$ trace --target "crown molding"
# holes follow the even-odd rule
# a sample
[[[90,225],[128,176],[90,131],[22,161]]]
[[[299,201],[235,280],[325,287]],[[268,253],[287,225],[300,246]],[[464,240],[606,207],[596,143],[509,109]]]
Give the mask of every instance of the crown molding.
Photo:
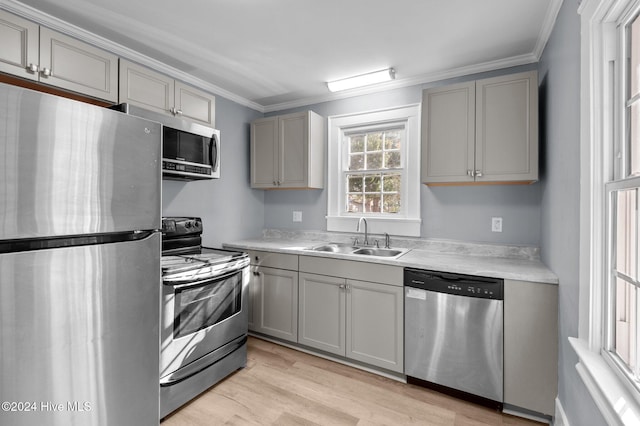
[[[262,105],[161,62],[131,49],[40,11],[15,0],[0,0],[0,8],[105,50],[185,82],[201,89],[262,113],[274,112],[321,103],[381,92],[479,73],[538,62],[543,52],[552,31],[563,0],[551,0],[533,52],[523,55],[431,73],[400,79],[374,86],[310,97],[269,105]],[[586,0],[579,4],[581,8],[590,1]]]
[[[322,96],[310,97],[293,101],[264,106],[264,113],[279,111],[343,99],[364,95],[383,92],[400,88],[419,85],[463,76],[506,68],[534,63],[539,59],[532,52],[531,54],[521,55],[499,60],[461,67],[449,70],[430,73],[403,79],[397,79],[390,82],[377,85],[374,87],[368,87],[333,93],[328,93]]]
[[[264,107],[259,104],[220,87],[207,82],[175,68],[107,39],[45,13],[15,0],[0,0],[0,8],[54,30],[117,55],[122,58],[130,60],[211,93],[225,98],[239,104],[255,110],[264,114]]]
[[[544,19],[536,44],[533,51],[533,55],[537,58],[536,63],[540,59],[553,30],[558,15],[563,2],[563,0],[551,0]]]

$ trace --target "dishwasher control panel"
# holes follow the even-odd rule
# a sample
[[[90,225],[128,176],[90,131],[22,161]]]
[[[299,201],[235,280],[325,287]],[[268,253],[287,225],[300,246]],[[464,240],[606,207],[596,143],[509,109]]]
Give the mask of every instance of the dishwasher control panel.
[[[429,291],[470,297],[490,299],[503,300],[503,279],[450,273],[409,268],[404,268],[404,283],[405,287],[417,288]]]

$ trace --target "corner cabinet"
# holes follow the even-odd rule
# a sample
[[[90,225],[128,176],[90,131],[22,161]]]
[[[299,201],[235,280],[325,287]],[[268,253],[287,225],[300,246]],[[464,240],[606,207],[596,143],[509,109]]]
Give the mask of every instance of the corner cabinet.
[[[558,285],[506,280],[504,284],[504,403],[552,416],[555,414],[555,400],[558,390]]]
[[[251,270],[249,288],[249,330],[288,341],[298,342],[298,255],[273,253],[257,251],[250,251],[251,265]]]
[[[73,38],[46,28],[0,9],[0,71],[20,77],[111,102],[116,104],[118,97],[118,57],[114,55]]]
[[[321,189],[324,185],[324,149],[325,143],[324,120],[321,116],[311,111],[263,118],[251,122],[251,187],[259,189]]]
[[[299,288],[299,343],[317,349],[402,374],[404,367],[403,305],[402,268],[385,265],[369,264],[364,269],[362,263],[332,259],[300,256]],[[324,275],[330,270],[335,276]],[[385,283],[369,281],[371,279]],[[366,281],[353,278],[360,277]]]
[[[120,60],[120,78],[119,103],[128,103],[169,116],[176,116],[188,119],[208,126],[215,127],[215,97],[201,90],[197,89],[165,75],[142,66],[125,60]]]
[[[454,184],[515,182],[530,183],[538,180],[538,83],[536,71],[532,71],[423,90],[422,107],[422,182],[428,184]]]

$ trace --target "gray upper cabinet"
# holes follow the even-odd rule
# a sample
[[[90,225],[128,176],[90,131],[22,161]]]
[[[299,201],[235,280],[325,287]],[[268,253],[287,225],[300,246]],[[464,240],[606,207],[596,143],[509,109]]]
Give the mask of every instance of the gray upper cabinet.
[[[208,126],[215,127],[215,97],[203,91],[190,86],[158,72],[123,59],[120,62],[120,78],[119,103],[127,103],[170,116],[179,116]]]
[[[323,188],[324,184],[324,153],[325,135],[323,118],[312,111],[301,112],[278,116],[268,117],[256,120],[251,125],[251,187],[263,189],[294,188],[304,189]]]
[[[116,103],[118,92],[118,57],[112,54],[65,35],[56,32],[1,10],[0,11],[0,71],[92,97]]]
[[[538,180],[538,95],[537,72],[532,71],[430,89],[423,90],[422,147],[422,181],[429,184],[503,182],[532,182]]]

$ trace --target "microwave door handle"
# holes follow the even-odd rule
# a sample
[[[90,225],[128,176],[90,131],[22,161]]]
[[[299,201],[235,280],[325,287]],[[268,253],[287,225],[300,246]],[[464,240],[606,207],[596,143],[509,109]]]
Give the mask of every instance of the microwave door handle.
[[[218,166],[217,162],[218,154],[218,142],[217,137],[214,133],[212,138],[211,138],[209,154],[210,154],[210,164],[212,164],[212,172],[216,171]]]

